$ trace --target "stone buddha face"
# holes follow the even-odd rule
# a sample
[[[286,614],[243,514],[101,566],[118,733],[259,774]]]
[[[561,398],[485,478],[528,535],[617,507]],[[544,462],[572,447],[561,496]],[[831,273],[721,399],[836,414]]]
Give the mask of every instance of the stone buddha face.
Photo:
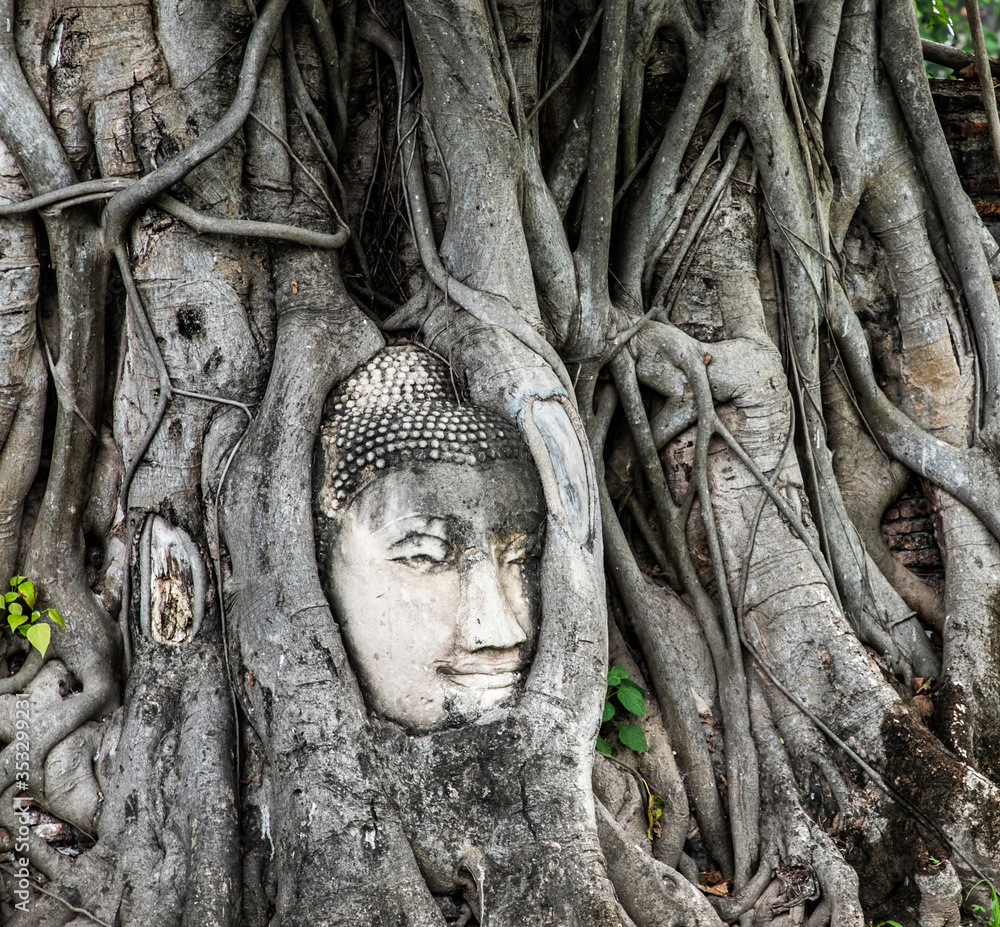
[[[538,572],[545,512],[538,476],[514,428],[484,410],[455,403],[446,367],[425,352],[410,347],[385,350],[335,395],[321,438],[317,472],[317,528],[324,585],[340,625],[346,647],[371,711],[416,733],[469,721],[516,698],[533,651],[540,610]]]

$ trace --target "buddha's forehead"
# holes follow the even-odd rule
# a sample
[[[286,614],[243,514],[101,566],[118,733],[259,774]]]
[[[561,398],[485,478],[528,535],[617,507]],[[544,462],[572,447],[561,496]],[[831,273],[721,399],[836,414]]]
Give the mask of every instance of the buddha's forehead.
[[[339,517],[356,521],[371,531],[397,533],[426,530],[445,530],[455,541],[536,531],[545,513],[540,481],[529,461],[498,460],[474,467],[446,462],[417,462],[380,473],[355,498]]]

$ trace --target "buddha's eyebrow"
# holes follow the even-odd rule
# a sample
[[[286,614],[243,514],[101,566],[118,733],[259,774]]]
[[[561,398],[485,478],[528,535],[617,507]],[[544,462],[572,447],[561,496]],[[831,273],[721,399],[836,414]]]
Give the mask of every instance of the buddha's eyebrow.
[[[448,540],[450,534],[448,520],[439,517],[423,514],[409,514],[392,520],[380,526],[376,532],[380,534],[388,534],[391,538],[398,539],[411,535],[430,534],[439,537],[443,540]]]

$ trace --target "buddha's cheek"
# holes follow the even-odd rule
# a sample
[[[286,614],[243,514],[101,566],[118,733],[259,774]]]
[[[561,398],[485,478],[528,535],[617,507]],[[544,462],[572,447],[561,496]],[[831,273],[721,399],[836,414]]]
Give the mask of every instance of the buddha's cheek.
[[[404,564],[356,550],[341,558],[334,575],[338,615],[346,646],[371,708],[379,715],[414,729],[428,728],[444,719],[446,712],[445,679],[438,670],[449,663],[454,652],[459,592],[458,576],[453,572],[421,573]]]
[[[406,567],[392,564],[398,574],[380,598],[373,600],[373,611],[379,615],[379,640],[371,641],[373,660],[379,667],[371,676],[373,702],[381,704],[387,715],[409,726],[424,727],[442,721],[445,715],[445,677],[439,671],[450,664],[454,654],[459,593],[457,576],[451,571],[420,575]]]

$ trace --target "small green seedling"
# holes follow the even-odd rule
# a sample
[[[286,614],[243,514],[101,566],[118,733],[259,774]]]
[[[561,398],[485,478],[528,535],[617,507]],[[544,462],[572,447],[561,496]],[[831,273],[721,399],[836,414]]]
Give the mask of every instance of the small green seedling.
[[[629,679],[627,670],[619,666],[611,666],[607,676],[608,688],[602,718],[602,725],[614,724],[621,745],[637,753],[646,753],[648,748],[644,732],[640,726],[628,720],[630,716],[639,719],[646,717],[645,691]],[[612,757],[617,756],[617,750],[602,737],[598,735],[596,747],[597,751]]]
[[[988,913],[981,905],[971,905],[971,909],[977,922],[988,927],[1000,927],[1000,898],[994,885],[986,880],[979,880],[969,891],[966,897],[966,902],[979,885],[984,884],[990,888],[990,900]]]
[[[39,653],[44,656],[50,641],[51,629],[45,618],[61,626],[66,625],[55,609],[35,610],[36,594],[34,585],[24,576],[13,576],[9,582],[11,589],[0,598],[0,614],[5,614],[11,631],[21,633]]]

